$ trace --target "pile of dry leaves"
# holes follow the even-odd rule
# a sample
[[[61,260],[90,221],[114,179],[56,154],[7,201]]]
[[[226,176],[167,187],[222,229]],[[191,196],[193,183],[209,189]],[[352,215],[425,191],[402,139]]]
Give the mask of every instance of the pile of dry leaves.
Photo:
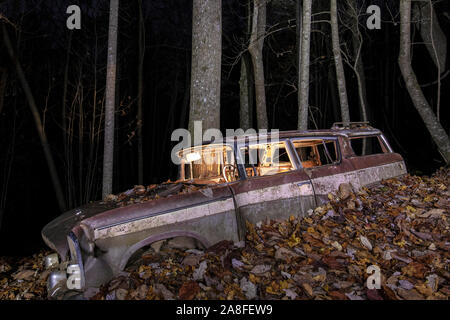
[[[330,201],[302,218],[291,217],[288,221],[268,221],[255,225],[247,224],[246,243],[235,243],[223,241],[205,250],[192,249],[184,250],[168,245],[160,250],[148,249],[138,262],[130,265],[124,273],[103,286],[93,299],[347,299],[355,300],[368,299],[448,299],[450,294],[448,262],[450,245],[448,220],[450,209],[450,170],[441,170],[431,177],[406,176],[399,179],[389,179],[370,189],[365,188],[357,194],[352,193],[349,187],[343,184],[335,195],[329,195]],[[366,269],[372,265],[379,267],[381,274],[381,289],[368,289],[366,283],[369,274]]]
[[[203,250],[192,248],[183,250],[173,241],[148,249],[127,267],[124,272],[103,286],[92,299],[324,299],[448,299],[450,292],[448,264],[450,256],[449,222],[450,204],[450,170],[439,170],[433,177],[406,176],[398,179],[387,180],[372,188],[365,188],[355,195],[347,185],[342,185],[336,194],[330,194],[328,203],[309,212],[305,217],[297,218],[293,216],[287,221],[267,221],[255,225],[247,224],[246,242],[236,243],[223,241]],[[46,253],[39,253],[30,258],[15,261],[0,259],[0,299],[42,299],[46,297],[45,282],[48,274],[43,270],[42,259]],[[139,194],[139,188],[133,189],[133,193],[118,196],[114,199],[119,205],[157,195],[150,186]],[[367,268],[373,265],[379,267],[381,275],[381,289],[368,289],[366,283],[369,274]],[[177,186],[182,193],[186,185],[177,184],[167,184],[164,190]]]
[[[44,269],[43,261],[44,257],[50,253],[50,251],[43,251],[30,257],[22,258],[0,258],[0,300],[15,300],[46,299],[47,296],[46,283],[47,278],[50,271]]]
[[[187,193],[207,188],[207,185],[199,185],[188,183],[178,182],[180,181],[172,182],[169,180],[160,184],[153,184],[146,187],[142,185],[137,185],[132,189],[128,190],[117,195],[111,194],[107,196],[106,201],[107,203],[116,205],[117,207],[121,207],[133,204],[145,202],[178,194]]]

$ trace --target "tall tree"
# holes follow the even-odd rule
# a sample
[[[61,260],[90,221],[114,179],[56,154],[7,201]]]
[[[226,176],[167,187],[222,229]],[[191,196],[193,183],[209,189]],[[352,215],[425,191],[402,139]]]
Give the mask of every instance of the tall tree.
[[[421,2],[417,2],[412,9],[414,20],[419,28],[420,34],[429,53],[435,65],[440,68],[441,72],[445,70],[447,54],[447,38],[440,26],[439,21],[431,0],[426,0]]]
[[[268,122],[265,91],[265,83],[263,59],[263,48],[266,24],[266,0],[253,0],[252,29],[250,39],[249,50],[252,60],[254,73],[255,93],[256,106],[257,124],[258,129],[268,129]]]
[[[356,0],[348,0],[348,12],[350,19],[349,27],[352,34],[353,62],[352,64],[348,59],[345,60],[354,72],[356,77],[358,91],[360,115],[361,120],[365,122],[369,121],[368,114],[368,104],[366,92],[366,81],[364,71],[364,67],[362,55],[362,50],[363,38],[359,26],[359,17],[358,8]],[[365,138],[362,143],[362,154],[364,155],[368,153],[370,147]]]
[[[241,56],[241,65],[239,85],[240,87],[240,128],[246,130],[252,127],[253,117],[252,118],[253,108],[253,84],[251,80],[251,64],[250,59],[247,53],[243,52]],[[247,32],[246,32],[244,41],[246,44],[248,40],[247,36],[251,34],[252,23],[251,14],[251,1],[249,0],[247,3],[247,11],[248,15],[247,22]]]
[[[118,22],[119,0],[110,0],[109,30],[108,37],[108,48],[107,67],[106,82],[105,105],[105,125],[104,148],[103,171],[102,196],[103,198],[112,193],[113,173],[114,147],[115,97],[116,99],[116,71],[117,67],[116,63],[117,57],[117,46]]]
[[[342,60],[340,45],[339,34],[339,30],[337,10],[337,0],[330,0],[330,17],[332,38],[332,42],[333,54],[335,63],[337,84],[338,88],[339,98],[341,110],[341,114],[342,122],[346,123],[350,122],[349,108],[347,96],[346,84],[344,70]]]
[[[239,83],[240,89],[240,128],[246,130],[252,127],[252,100],[253,96],[251,95],[252,91],[250,85],[250,72],[251,68],[247,60],[247,56],[243,53],[241,59],[241,70]]]
[[[35,100],[30,87],[18,58],[15,53],[8,34],[5,24],[2,24],[3,39],[9,55],[15,67],[18,77],[23,89],[35,122],[35,125],[37,130],[47,163],[58,204],[61,211],[65,211],[66,204],[61,185],[51,150],[47,138]]]
[[[201,0],[193,0],[192,35],[192,51],[190,105],[189,124],[189,129],[192,135],[194,131],[194,121],[202,121],[203,130],[210,128],[220,128],[220,96],[221,74],[222,34],[222,0],[207,1]]]
[[[298,130],[308,130],[309,96],[309,79],[310,57],[311,20],[312,0],[303,0],[303,9],[301,9],[300,1],[298,1],[297,14],[297,37],[301,37],[298,42],[298,97]]]
[[[445,70],[447,54],[447,39],[439,24],[438,18],[435,11],[431,0],[429,0],[425,3],[416,3],[413,9],[413,14],[414,20],[418,26],[420,31],[420,34],[433,61],[437,68],[437,84],[436,115],[439,122],[440,118],[441,83],[441,73]]]
[[[349,0],[349,14],[351,18],[350,26],[352,34],[352,44],[353,50],[354,62],[351,67],[355,73],[357,81],[359,102],[361,117],[361,121],[368,121],[368,104],[366,94],[366,81],[364,71],[364,65],[362,55],[362,50],[363,38],[361,32],[359,28],[359,17],[357,4],[356,0]]]
[[[439,151],[447,164],[450,164],[450,140],[442,126],[437,119],[431,107],[428,103],[420,87],[411,65],[411,0],[400,0],[400,48],[398,60],[399,66],[407,89],[414,105],[420,115],[438,148]]]

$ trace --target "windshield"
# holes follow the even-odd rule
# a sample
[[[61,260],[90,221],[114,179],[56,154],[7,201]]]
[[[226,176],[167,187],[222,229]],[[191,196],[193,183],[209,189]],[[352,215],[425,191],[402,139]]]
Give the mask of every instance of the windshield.
[[[181,179],[186,180],[203,180],[197,182],[212,183],[222,183],[227,181],[224,178],[224,168],[227,167],[233,169],[235,163],[233,150],[230,146],[222,144],[215,144],[213,145],[207,145],[189,148],[181,150],[178,154],[181,160]]]

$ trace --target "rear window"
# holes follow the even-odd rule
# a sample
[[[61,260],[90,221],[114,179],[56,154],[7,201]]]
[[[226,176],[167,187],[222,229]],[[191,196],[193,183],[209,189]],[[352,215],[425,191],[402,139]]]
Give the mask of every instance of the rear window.
[[[384,146],[378,136],[366,136],[364,137],[354,137],[350,138],[350,143],[355,155],[360,156],[384,153]]]

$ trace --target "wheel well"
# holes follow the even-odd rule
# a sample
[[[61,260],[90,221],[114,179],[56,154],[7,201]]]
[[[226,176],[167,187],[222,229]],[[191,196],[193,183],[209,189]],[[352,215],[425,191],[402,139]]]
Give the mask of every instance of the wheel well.
[[[205,248],[209,247],[210,245],[207,239],[195,233],[183,231],[173,231],[175,232],[163,233],[165,234],[154,235],[142,240],[128,248],[124,254],[119,265],[119,269],[122,270],[126,267],[129,261],[139,250],[150,246],[154,243],[160,241],[173,239],[177,238],[181,238],[183,237],[192,239],[201,246]]]

